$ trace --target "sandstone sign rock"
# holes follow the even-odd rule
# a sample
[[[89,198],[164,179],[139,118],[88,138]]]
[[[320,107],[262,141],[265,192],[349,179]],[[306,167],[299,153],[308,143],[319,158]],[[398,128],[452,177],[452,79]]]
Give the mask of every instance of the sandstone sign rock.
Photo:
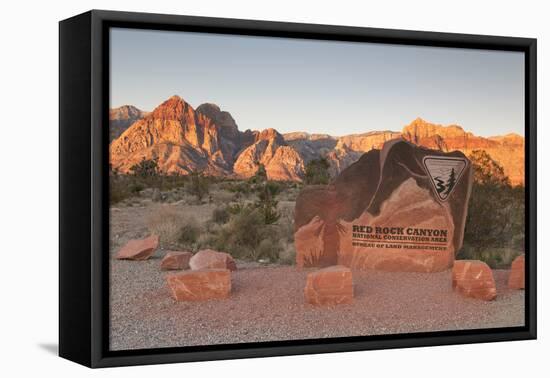
[[[525,255],[523,254],[514,259],[512,263],[508,283],[508,287],[512,289],[525,289]]]
[[[452,268],[455,254],[462,245],[468,203],[472,182],[472,170],[468,159],[460,151],[446,152],[419,147],[402,139],[395,139],[384,144],[381,150],[374,149],[362,155],[359,160],[347,168],[328,186],[309,186],[304,188],[298,196],[295,209],[295,233],[296,261],[298,267],[323,267],[337,264],[357,269],[375,269],[389,271],[435,272]]]
[[[140,260],[145,260],[149,258],[155,251],[159,245],[159,237],[155,235],[142,239],[135,239],[131,240],[119,250],[116,256],[117,259]]]
[[[492,272],[489,266],[484,262],[476,260],[457,260],[454,264],[452,272],[452,286],[454,290],[465,296],[489,301],[494,299],[496,296],[496,287]]]
[[[236,264],[232,256],[227,253],[206,249],[207,250],[202,250],[193,255],[189,263],[191,270],[212,269],[227,269],[232,271],[237,269]]]
[[[214,299],[223,299],[229,297],[231,290],[231,272],[226,269],[208,269],[199,271],[188,271],[181,273],[173,274],[169,274],[166,279],[172,296],[176,301],[200,301]]]
[[[185,252],[169,251],[164,257],[161,262],[161,270],[180,270],[189,269],[189,263],[192,256],[192,252]]]
[[[308,274],[306,285],[304,291],[306,302],[316,305],[333,305],[351,303],[353,302],[353,288],[352,273],[350,269],[342,266],[332,266]]]

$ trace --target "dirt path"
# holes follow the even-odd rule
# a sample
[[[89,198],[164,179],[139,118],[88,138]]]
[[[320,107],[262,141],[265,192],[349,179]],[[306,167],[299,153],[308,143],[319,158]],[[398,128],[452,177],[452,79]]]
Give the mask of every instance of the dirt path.
[[[284,266],[259,267],[241,263],[238,270],[232,274],[233,291],[230,299],[204,302],[173,302],[165,285],[164,273],[159,270],[161,252],[148,261],[140,262],[111,260],[111,348],[115,350],[298,339],[482,328],[521,326],[524,320],[524,291],[511,291],[506,288],[507,271],[494,271],[499,296],[495,301],[489,302],[464,298],[451,291],[451,271],[430,274],[414,273],[354,272],[355,299],[353,304],[319,308],[304,303],[303,293],[307,272]]]
[[[304,289],[307,271],[298,271],[292,266],[275,266],[261,267],[257,264],[238,262],[239,269],[232,274],[232,296],[228,300],[189,303],[173,301],[165,284],[165,273],[159,270],[160,260],[165,252],[160,250],[148,261],[120,261],[112,258],[119,247],[131,239],[148,235],[146,224],[147,215],[162,205],[146,200],[135,206],[111,209],[111,330],[110,343],[113,350],[216,344],[382,334],[518,326],[524,323],[524,291],[509,291],[506,286],[507,271],[494,270],[498,294],[497,300],[490,302],[464,298],[451,291],[451,271],[430,274],[414,273],[388,273],[372,271],[354,273],[355,303],[331,308],[320,308],[304,303]],[[193,215],[202,223],[210,218],[215,205],[192,205],[176,203],[169,205]]]

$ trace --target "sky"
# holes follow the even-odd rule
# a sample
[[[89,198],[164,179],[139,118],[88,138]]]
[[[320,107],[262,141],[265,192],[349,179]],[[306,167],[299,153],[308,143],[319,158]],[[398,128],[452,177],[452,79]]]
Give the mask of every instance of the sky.
[[[458,124],[477,135],[488,136],[511,133],[524,134],[524,53],[480,50],[312,40],[113,28],[111,32],[111,108],[129,104],[148,112],[173,95],[178,95],[195,108],[204,102],[210,102],[231,113],[240,130],[274,128],[282,133],[297,131],[332,134],[336,136],[382,130],[398,131],[418,117],[437,124]]]

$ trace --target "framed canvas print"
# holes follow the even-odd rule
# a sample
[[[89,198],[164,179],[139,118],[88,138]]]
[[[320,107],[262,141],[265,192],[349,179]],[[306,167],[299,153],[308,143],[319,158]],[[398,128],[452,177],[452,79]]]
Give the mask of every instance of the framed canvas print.
[[[536,338],[536,152],[536,39],[454,34],[104,11],[92,11],[60,22],[60,356],[91,367],[145,364],[529,339]]]

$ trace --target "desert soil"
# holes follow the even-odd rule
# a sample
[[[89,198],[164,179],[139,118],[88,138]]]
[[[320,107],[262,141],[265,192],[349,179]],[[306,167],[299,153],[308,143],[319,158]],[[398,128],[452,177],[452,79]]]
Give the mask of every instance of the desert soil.
[[[166,272],[159,271],[160,261],[166,251],[160,250],[148,261],[120,261],[113,258],[118,248],[130,238],[146,236],[147,231],[144,220],[145,212],[151,211],[150,207],[136,206],[111,210],[110,319],[111,323],[110,344],[112,350],[152,348],[335,337],[519,326],[524,325],[524,291],[508,290],[506,283],[508,271],[494,270],[498,294],[496,300],[489,302],[462,297],[451,290],[451,271],[436,273],[391,273],[372,271],[353,271],[355,300],[353,304],[330,307],[316,307],[305,303],[303,291],[308,270],[299,271],[293,266],[261,265],[237,261],[238,270],[232,273],[232,294],[229,299],[201,302],[175,302],[170,296],[165,281]],[[195,216],[202,218],[204,205],[191,210],[187,204],[185,211],[194,211]]]

